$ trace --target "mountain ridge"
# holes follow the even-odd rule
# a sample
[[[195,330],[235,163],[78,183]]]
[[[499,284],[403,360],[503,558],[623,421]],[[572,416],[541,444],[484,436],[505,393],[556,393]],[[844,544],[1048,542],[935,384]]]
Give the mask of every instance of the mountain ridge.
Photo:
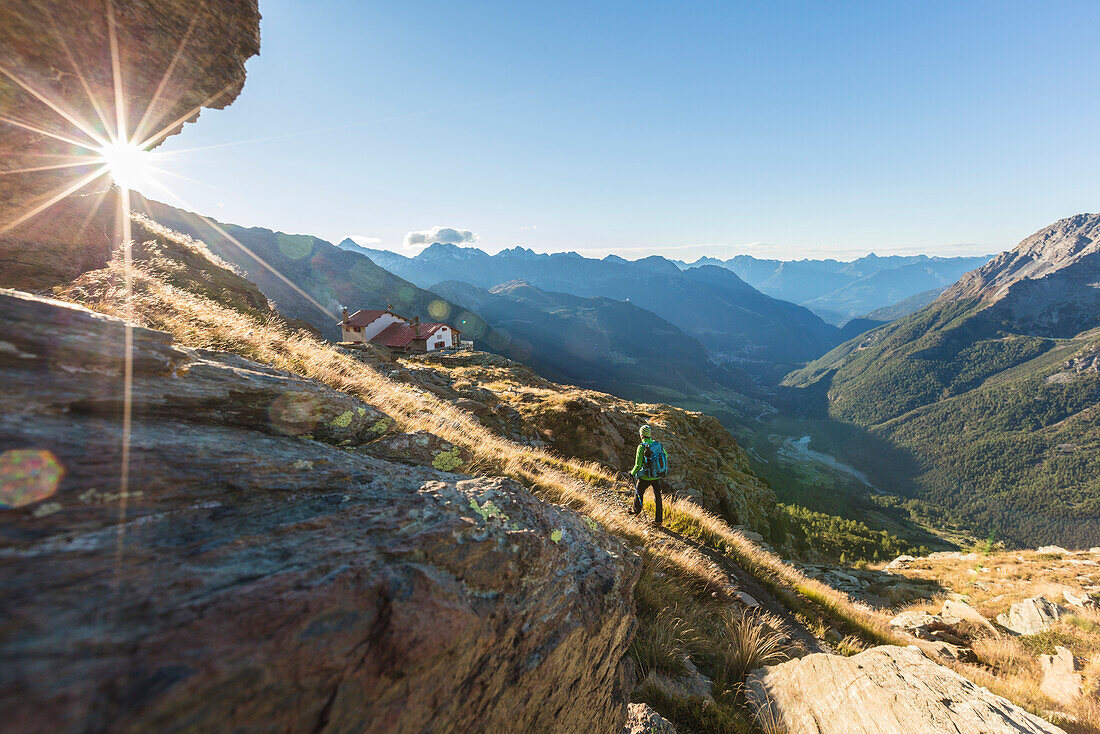
[[[709,265],[730,269],[755,288],[769,295],[803,305],[831,323],[841,325],[854,318],[882,308],[897,306],[921,292],[950,285],[966,272],[985,263],[992,256],[950,257],[923,254],[910,256],[894,255],[882,256],[872,253],[852,261],[807,258],[796,260],[761,259],[748,255],[739,255],[725,260],[709,257],[700,258],[693,263],[679,262],[680,267],[691,268]]]
[[[371,250],[368,255],[380,266],[426,289],[443,279],[463,281],[486,289],[515,280],[524,280],[543,290],[585,297],[602,296],[633,303],[654,313],[701,341],[712,355],[746,371],[765,384],[774,384],[791,368],[817,356],[839,342],[839,329],[826,323],[806,308],[762,294],[727,268],[703,267],[684,271],[671,261],[657,255],[631,262],[612,255],[599,260],[572,253],[539,254],[528,250],[507,250],[492,256],[476,248],[435,243],[413,258],[383,250]],[[440,278],[440,268],[446,268],[447,278]]]
[[[864,428],[912,454],[916,463],[911,476],[913,487],[899,492],[927,500],[948,513],[940,520],[961,520],[977,532],[992,531],[1019,544],[1057,543],[1089,547],[1100,539],[1100,441],[1095,415],[1100,398],[1100,380],[1093,355],[1100,353],[1100,286],[1100,248],[1097,244],[1099,215],[1079,215],[1058,221],[1021,241],[1017,247],[965,276],[924,309],[863,334],[787,376],[783,383],[836,420]],[[874,456],[854,456],[852,460],[874,463]]]

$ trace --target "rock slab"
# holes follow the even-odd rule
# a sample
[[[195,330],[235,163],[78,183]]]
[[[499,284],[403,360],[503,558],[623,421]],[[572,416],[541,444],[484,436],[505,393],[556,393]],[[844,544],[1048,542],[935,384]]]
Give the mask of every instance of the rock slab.
[[[818,653],[752,672],[748,679],[749,693],[759,707],[771,704],[786,731],[802,734],[953,734],[1064,734],[1061,729],[1035,716],[925,657],[917,648],[879,646],[848,658]]]

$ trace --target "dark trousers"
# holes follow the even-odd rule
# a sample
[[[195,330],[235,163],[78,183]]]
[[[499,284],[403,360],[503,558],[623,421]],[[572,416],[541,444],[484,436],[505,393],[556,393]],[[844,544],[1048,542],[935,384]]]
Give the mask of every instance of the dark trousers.
[[[642,510],[644,491],[648,488],[652,488],[655,502],[655,522],[660,525],[663,521],[663,513],[661,489],[659,479],[647,480],[639,478],[636,481],[636,489],[634,501],[634,510],[635,514],[640,513]]]

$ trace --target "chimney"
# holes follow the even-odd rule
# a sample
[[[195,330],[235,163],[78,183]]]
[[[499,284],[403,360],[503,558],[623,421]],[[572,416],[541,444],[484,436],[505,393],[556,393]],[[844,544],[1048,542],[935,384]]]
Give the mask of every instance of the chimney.
[[[419,317],[415,316],[413,320],[414,336],[415,340],[420,338],[420,328]]]
[[[342,306],[342,320],[345,325],[347,324],[348,318],[348,309],[345,305],[343,308]]]

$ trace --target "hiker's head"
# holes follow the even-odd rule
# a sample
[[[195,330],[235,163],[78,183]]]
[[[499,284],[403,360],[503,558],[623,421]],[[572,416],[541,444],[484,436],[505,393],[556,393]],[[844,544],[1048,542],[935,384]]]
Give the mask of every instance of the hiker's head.
[[[651,428],[648,424],[643,424],[639,430],[639,434],[642,439],[646,439],[651,438],[652,433]]]

